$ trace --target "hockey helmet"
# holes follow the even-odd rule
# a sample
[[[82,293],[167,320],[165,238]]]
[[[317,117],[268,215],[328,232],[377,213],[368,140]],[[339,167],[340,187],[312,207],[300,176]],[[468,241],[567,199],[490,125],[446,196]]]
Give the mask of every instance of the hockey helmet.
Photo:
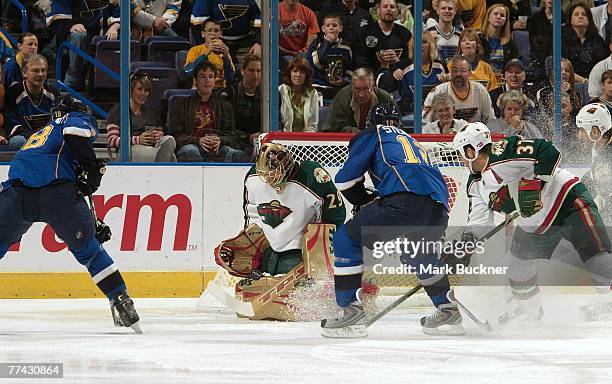
[[[262,145],[256,160],[256,170],[259,177],[265,182],[270,185],[278,191],[280,191],[291,175],[297,163],[293,159],[292,155],[285,146],[277,143],[266,143]]]
[[[480,122],[472,122],[474,123],[469,123],[462,127],[453,139],[453,146],[455,150],[459,151],[462,157],[469,162],[470,171],[472,171],[472,162],[477,159],[481,150],[487,145],[492,143],[490,131],[486,125]],[[466,154],[466,149],[471,147],[474,151],[474,156],[470,158]]]
[[[610,112],[605,105],[598,103],[591,103],[582,107],[576,117],[576,122],[577,126],[585,131],[589,139],[594,142],[602,138],[605,133],[612,128],[612,120]]]
[[[55,99],[53,109],[53,114],[54,118],[58,118],[63,116],[71,112],[80,112],[86,114],[89,112],[87,106],[81,101],[68,94],[65,94]]]
[[[390,125],[400,127],[401,123],[401,114],[399,109],[396,105],[392,104],[384,103],[380,103],[373,106],[369,111],[366,123],[366,127],[375,127],[379,125]]]

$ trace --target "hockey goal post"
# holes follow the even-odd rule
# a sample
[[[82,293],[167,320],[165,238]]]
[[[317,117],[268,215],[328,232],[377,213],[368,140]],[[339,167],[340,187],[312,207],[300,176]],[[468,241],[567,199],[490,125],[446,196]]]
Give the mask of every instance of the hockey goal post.
[[[347,133],[301,132],[271,132],[260,135],[256,148],[260,148],[262,144],[270,142],[282,144],[287,147],[297,161],[309,160],[318,162],[334,177],[348,157],[348,144],[354,134]],[[413,138],[420,142],[427,151],[430,163],[440,169],[443,175],[449,191],[449,227],[462,227],[467,223],[468,201],[465,191],[468,177],[468,171],[461,161],[459,154],[452,146],[453,135],[438,135],[412,134]],[[417,283],[416,278],[409,278],[397,276],[376,276],[376,282],[381,288],[382,295],[394,295],[404,291],[406,287],[413,286]],[[220,268],[212,282],[230,291],[239,280]],[[198,310],[207,311],[216,305],[210,304],[215,302],[205,290],[198,302]],[[493,141],[501,139],[504,135],[493,135]],[[347,215],[350,215],[350,204],[347,208]]]

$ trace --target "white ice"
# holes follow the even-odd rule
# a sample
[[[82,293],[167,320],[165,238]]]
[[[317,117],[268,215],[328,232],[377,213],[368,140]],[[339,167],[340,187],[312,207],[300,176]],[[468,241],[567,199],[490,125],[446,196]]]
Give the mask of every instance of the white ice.
[[[546,295],[544,325],[536,329],[522,328],[502,332],[498,330],[488,334],[481,331],[465,316],[463,322],[469,334],[459,337],[430,337],[421,332],[418,319],[432,310],[399,308],[370,328],[368,338],[356,340],[335,340],[321,338],[318,323],[255,322],[236,318],[232,314],[196,313],[196,299],[135,299],[144,335],[136,335],[130,329],[113,327],[107,302],[102,299],[24,300],[0,300],[0,362],[64,362],[64,379],[0,380],[9,383],[162,383],[370,383],[374,384],[393,383],[456,384],[471,383],[612,383],[612,322],[588,323],[579,318],[577,307],[587,299],[587,295]],[[481,317],[495,319],[496,300],[462,294],[456,294]]]

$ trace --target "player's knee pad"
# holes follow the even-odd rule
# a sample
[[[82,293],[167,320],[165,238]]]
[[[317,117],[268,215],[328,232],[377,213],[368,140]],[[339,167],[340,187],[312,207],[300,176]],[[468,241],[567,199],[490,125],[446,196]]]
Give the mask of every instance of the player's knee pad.
[[[585,262],[585,266],[590,273],[594,282],[596,286],[607,287],[612,286],[612,253],[604,252],[594,256]]]
[[[333,240],[332,242],[334,250],[334,259],[335,257],[334,265],[338,267],[350,267],[364,264],[363,263],[363,257],[361,247],[352,239],[350,237],[346,229],[345,225],[341,225],[334,234]]]
[[[80,248],[76,249],[70,248],[71,251],[79,263],[87,267],[90,263],[103,249],[99,242],[93,237],[83,244]]]

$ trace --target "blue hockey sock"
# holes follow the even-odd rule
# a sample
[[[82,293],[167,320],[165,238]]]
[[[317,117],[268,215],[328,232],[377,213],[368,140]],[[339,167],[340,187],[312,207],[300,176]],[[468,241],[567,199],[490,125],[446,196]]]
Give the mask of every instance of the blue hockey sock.
[[[447,276],[446,275],[440,280],[432,285],[423,287],[425,290],[435,307],[437,307],[442,304],[446,304],[450,302],[446,296],[450,289],[450,284]]]
[[[2,259],[6,254],[7,253],[10,246],[9,244],[0,244],[0,259]]]
[[[126,285],[121,275],[110,256],[102,246],[98,242],[94,237],[81,248],[77,250],[71,250],[77,259],[81,264],[86,266],[95,283],[110,300],[119,292],[126,290]]]

